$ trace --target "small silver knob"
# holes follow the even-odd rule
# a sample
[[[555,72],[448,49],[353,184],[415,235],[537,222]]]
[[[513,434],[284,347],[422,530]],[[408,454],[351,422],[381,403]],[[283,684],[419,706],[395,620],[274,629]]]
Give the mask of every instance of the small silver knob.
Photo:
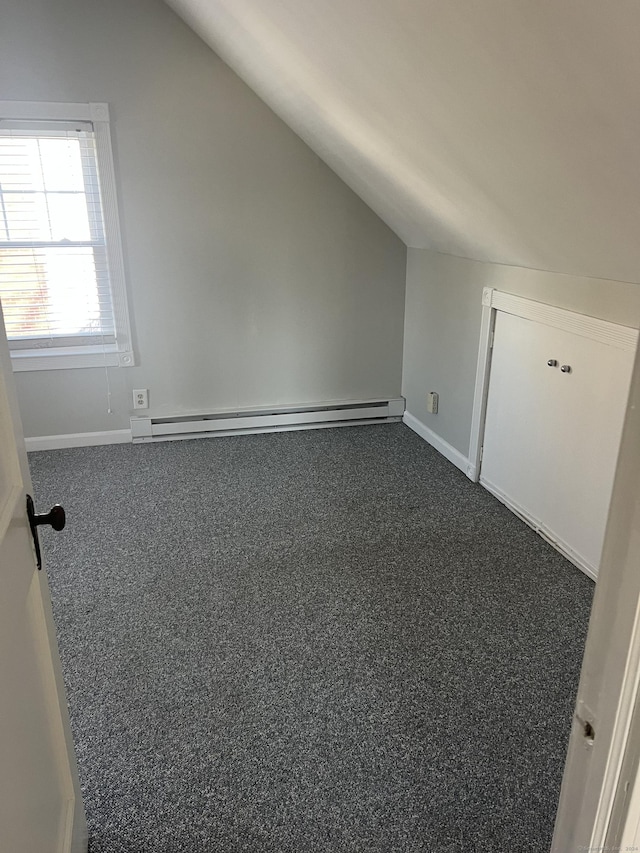
[[[555,359],[550,359],[547,361],[547,365],[551,367],[557,367],[558,365],[558,361]]]
[[[572,369],[570,365],[562,365],[560,369],[561,369],[561,372],[566,373],[568,374],[572,372]]]

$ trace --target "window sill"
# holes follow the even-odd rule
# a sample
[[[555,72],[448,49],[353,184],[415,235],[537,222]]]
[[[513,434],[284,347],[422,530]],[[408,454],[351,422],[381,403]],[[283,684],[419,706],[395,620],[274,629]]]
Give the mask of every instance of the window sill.
[[[88,346],[84,347],[65,347],[45,349],[15,350],[11,351],[11,360],[14,372],[37,371],[65,369],[105,367],[129,367],[135,364],[133,352],[129,351],[118,352],[115,347]]]

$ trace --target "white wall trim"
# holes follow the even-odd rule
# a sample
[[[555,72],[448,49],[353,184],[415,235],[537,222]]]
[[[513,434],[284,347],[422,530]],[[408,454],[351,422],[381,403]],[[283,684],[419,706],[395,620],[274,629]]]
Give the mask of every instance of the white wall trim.
[[[574,312],[494,289],[486,288],[483,294],[483,305],[485,305],[485,292],[489,290],[489,304],[491,308],[576,334],[626,351],[635,352],[638,339],[638,330],[633,328]]]
[[[484,288],[482,299],[482,315],[472,414],[468,466],[466,472],[467,476],[474,482],[478,481],[479,476],[489,382],[490,362],[496,312],[492,307],[493,288]]]
[[[0,100],[0,118],[23,120],[78,120],[91,121],[93,117],[92,106],[107,106],[105,105],[93,105],[89,103],[20,101],[6,100]]]
[[[89,446],[130,443],[132,438],[130,429],[115,430],[33,437],[25,438],[26,448],[28,452]]]
[[[106,348],[101,352],[90,352],[91,348],[78,346],[75,352],[70,346],[64,354],[45,350],[11,350],[11,361],[14,372],[23,372],[56,369],[69,369],[115,367],[121,365],[121,357],[119,353]]]
[[[469,459],[434,432],[409,412],[405,412],[402,419],[403,423],[405,424],[428,443],[442,455],[466,474],[469,464]]]
[[[96,153],[99,171],[99,186],[104,222],[113,311],[116,328],[116,342],[119,367],[132,367],[135,363],[133,349],[122,241],[122,232],[120,226],[114,162],[109,119],[109,108],[107,103],[89,103],[94,130]]]

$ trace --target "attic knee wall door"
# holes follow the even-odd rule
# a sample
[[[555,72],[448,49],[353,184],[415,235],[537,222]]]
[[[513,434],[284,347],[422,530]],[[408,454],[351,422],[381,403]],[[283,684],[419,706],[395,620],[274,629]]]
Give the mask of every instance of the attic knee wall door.
[[[633,347],[622,346],[498,310],[496,314],[480,477],[481,484],[521,516],[592,578],[597,577],[633,363]],[[565,313],[569,319],[581,316],[557,310],[555,319]],[[614,330],[624,328],[602,323]]]

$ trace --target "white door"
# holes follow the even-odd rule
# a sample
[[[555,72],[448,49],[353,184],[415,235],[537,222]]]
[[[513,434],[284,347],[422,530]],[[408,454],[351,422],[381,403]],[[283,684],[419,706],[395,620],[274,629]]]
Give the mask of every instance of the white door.
[[[26,510],[26,495],[32,491],[16,404],[7,343],[0,311],[0,850],[10,853],[81,853],[87,849],[86,828],[68,719],[45,570],[38,572]]]
[[[480,479],[482,484],[522,516],[592,577],[597,577],[633,363],[633,351],[498,310],[496,316]]]

